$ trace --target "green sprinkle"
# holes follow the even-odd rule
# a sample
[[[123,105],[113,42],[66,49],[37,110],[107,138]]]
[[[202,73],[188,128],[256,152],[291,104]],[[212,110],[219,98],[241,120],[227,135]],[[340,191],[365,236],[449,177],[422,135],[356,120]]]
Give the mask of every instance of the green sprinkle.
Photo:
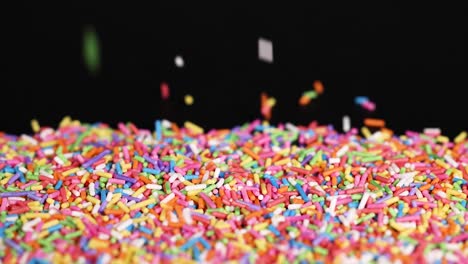
[[[100,49],[97,34],[93,26],[89,26],[84,30],[83,39],[83,55],[85,64],[89,72],[94,75],[99,71],[100,65]]]

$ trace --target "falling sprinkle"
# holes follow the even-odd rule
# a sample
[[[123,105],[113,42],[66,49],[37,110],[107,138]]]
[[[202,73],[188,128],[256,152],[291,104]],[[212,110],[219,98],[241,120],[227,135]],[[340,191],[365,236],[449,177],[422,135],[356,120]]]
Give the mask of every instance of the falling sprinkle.
[[[174,60],[176,66],[180,68],[184,67],[184,61],[182,57],[183,56],[177,55]]]
[[[164,82],[162,82],[160,86],[161,97],[163,100],[167,100],[169,98],[170,94],[170,92],[168,84]]]
[[[259,38],[258,41],[258,55],[260,60],[268,63],[272,63],[273,61],[273,45],[271,41],[263,38]]]
[[[194,103],[194,99],[192,95],[188,94],[186,96],[185,94],[184,100],[185,104],[189,106],[190,106]]]
[[[83,36],[83,52],[84,62],[89,72],[93,75],[97,74],[100,68],[100,51],[99,42],[96,31],[93,26],[89,26],[85,28]]]
[[[314,89],[318,94],[322,94],[324,92],[324,88],[323,83],[319,80],[315,80],[317,81],[314,81],[313,85]]]

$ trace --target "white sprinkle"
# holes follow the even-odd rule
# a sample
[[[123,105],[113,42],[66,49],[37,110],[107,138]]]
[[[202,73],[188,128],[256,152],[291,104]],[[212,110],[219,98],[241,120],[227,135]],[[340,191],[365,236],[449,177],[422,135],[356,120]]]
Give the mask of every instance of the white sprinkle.
[[[98,211],[100,207],[100,203],[96,203],[92,210],[92,214],[95,215],[99,214],[98,213]]]
[[[267,39],[261,38],[259,38],[258,41],[258,55],[260,60],[268,63],[272,63],[273,61],[273,46],[271,41]]]
[[[184,67],[184,61],[182,57],[183,56],[177,55],[174,60],[176,66],[180,68]]]
[[[148,189],[153,190],[161,190],[162,188],[162,186],[157,184],[147,184],[144,186]]]
[[[219,177],[220,172],[220,168],[216,168],[214,172],[213,177],[215,179]]]
[[[85,215],[81,212],[79,211],[72,211],[71,214],[72,216],[81,218],[82,217]]]
[[[122,222],[118,225],[116,229],[120,232],[124,230],[129,227],[129,226],[133,224],[133,220],[132,219],[128,219],[123,222]]]
[[[130,243],[134,246],[138,248],[140,248],[144,245],[145,241],[143,238],[139,238],[139,239],[134,240]]]
[[[445,159],[452,167],[457,168],[459,164],[448,154],[447,153],[444,157]]]
[[[95,189],[94,182],[90,182],[92,183],[89,183],[89,192],[91,196],[95,196]]]
[[[184,219],[186,223],[190,225],[193,221],[192,220],[191,213],[189,208],[185,208],[182,210],[182,214]]]
[[[49,148],[43,150],[44,155],[48,156],[53,155],[55,151],[53,149]]]
[[[285,128],[293,132],[298,132],[299,130],[296,126],[290,123],[286,123],[285,127],[287,127]]]
[[[171,200],[175,197],[175,193],[171,193],[165,197],[160,203],[163,204],[165,204]]]
[[[60,165],[63,166],[64,164],[64,163],[57,155],[55,158],[54,156],[54,161]]]
[[[289,176],[288,180],[294,187],[297,183],[294,178],[290,177]]]
[[[71,192],[73,193],[75,197],[79,197],[80,196],[80,192],[77,190],[72,190]]]
[[[100,263],[105,264],[109,264],[111,261],[111,256],[109,254],[105,253],[105,255],[104,253],[100,259]]]
[[[219,188],[217,189],[221,188],[221,187],[224,183],[224,178],[223,178],[219,179],[219,180],[216,185],[216,188]]]
[[[122,191],[124,193],[128,195],[131,195],[135,192],[131,189],[126,189]]]
[[[8,197],[8,199],[7,197],[8,201],[25,201],[25,198],[23,197]]]
[[[264,199],[264,197],[261,193],[257,198],[259,199],[257,200],[261,200],[260,201]]]
[[[342,122],[342,128],[344,132],[348,132],[351,128],[351,121],[349,116],[345,115],[344,117],[343,115]]]
[[[340,163],[340,158],[329,158],[328,162],[330,163],[328,164],[335,164]]]
[[[106,197],[106,201],[109,202],[111,201],[113,196],[113,192],[108,192],[108,193]]]
[[[99,239],[104,240],[108,240],[110,238],[108,234],[100,233],[99,232],[98,237]]]
[[[367,202],[370,195],[370,193],[368,192],[364,192],[364,193],[358,207],[358,210],[361,210],[365,208]]]
[[[338,150],[336,154],[338,158],[339,157],[340,158],[341,157],[345,154],[346,154],[349,149],[349,147],[350,146],[346,145],[344,146]]]
[[[289,204],[288,206],[288,210],[296,210],[301,208],[302,206],[302,204]]]
[[[439,128],[424,128],[424,134],[431,136],[437,136],[441,134],[441,129]]]
[[[185,190],[188,191],[201,190],[206,188],[208,186],[205,184],[197,184],[195,185],[189,185],[185,187]]]
[[[332,197],[335,197],[331,199],[329,208],[327,208],[327,210],[331,216],[335,216],[335,211],[337,200],[338,197],[334,196]]]
[[[202,179],[202,182],[206,182],[208,179],[209,175],[209,171],[206,171]]]

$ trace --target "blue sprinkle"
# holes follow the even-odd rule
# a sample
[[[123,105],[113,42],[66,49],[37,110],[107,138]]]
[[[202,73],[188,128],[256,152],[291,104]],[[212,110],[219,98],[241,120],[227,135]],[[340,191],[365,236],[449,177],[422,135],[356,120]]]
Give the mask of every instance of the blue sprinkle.
[[[277,228],[272,225],[270,225],[269,224],[268,229],[277,236],[280,236],[281,234]]]
[[[149,173],[152,174],[158,174],[162,171],[155,169],[147,168],[143,168],[143,172]]]
[[[287,179],[285,178],[282,179],[283,185],[289,186],[289,183]]]
[[[200,177],[197,175],[187,175],[183,177],[187,180],[199,179],[198,178]]]
[[[201,238],[200,236],[199,241],[203,246],[205,249],[209,250],[211,249],[211,245],[202,237]]]
[[[61,187],[63,182],[61,181],[63,180],[59,180],[56,184],[54,188],[57,190],[59,190]]]
[[[299,183],[296,183],[295,187],[304,201],[307,202],[309,202],[310,201],[308,197],[305,193],[303,189]]]
[[[140,226],[139,229],[141,231],[147,234],[152,235],[153,233],[150,229],[144,226]]]
[[[48,228],[48,232],[51,233],[52,233],[61,229],[62,228],[62,224],[58,224],[53,226]]]
[[[162,137],[162,127],[160,119],[159,121],[158,119],[155,123],[156,136],[156,140],[159,141],[161,141]]]

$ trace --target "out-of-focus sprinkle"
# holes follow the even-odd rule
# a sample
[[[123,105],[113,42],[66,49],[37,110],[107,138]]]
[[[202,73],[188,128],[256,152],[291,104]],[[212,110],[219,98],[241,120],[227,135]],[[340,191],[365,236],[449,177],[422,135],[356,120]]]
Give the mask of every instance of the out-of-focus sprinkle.
[[[161,98],[164,100],[170,99],[169,98],[170,94],[169,85],[167,83],[163,82],[160,85]]]
[[[271,41],[267,39],[263,38],[259,38],[258,41],[258,55],[260,60],[268,63],[272,63],[273,61],[273,45]]]
[[[185,104],[189,106],[193,105],[194,101],[194,99],[192,95],[188,94],[184,96],[184,100]]]
[[[96,31],[93,26],[88,26],[84,29],[83,36],[83,54],[84,62],[88,71],[93,75],[97,74],[100,69],[100,48],[98,36]]]

